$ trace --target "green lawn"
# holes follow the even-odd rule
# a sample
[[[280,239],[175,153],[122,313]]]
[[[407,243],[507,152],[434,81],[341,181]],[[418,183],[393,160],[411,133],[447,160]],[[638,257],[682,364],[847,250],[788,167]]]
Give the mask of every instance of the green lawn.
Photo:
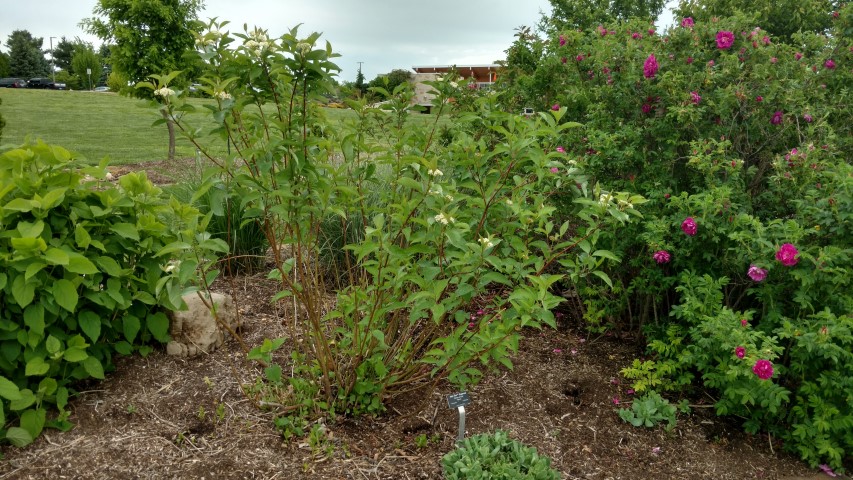
[[[134,163],[166,159],[168,146],[168,135],[165,125],[151,126],[161,116],[147,101],[129,98],[110,93],[97,93],[85,91],[65,91],[14,89],[2,88],[0,92],[1,103],[0,110],[7,123],[3,133],[3,144],[21,145],[27,136],[67,148],[93,162],[109,156],[111,164]],[[199,108],[199,112],[191,115],[190,122],[207,132],[215,126],[206,109]],[[176,154],[180,157],[195,157],[195,148],[179,135]],[[338,122],[354,117],[352,110],[326,109],[329,120]],[[210,142],[211,151],[224,157],[226,148],[223,142],[212,137],[203,137],[203,142]],[[421,127],[431,126],[434,116],[414,114],[413,123]],[[193,99],[198,108],[211,100]]]

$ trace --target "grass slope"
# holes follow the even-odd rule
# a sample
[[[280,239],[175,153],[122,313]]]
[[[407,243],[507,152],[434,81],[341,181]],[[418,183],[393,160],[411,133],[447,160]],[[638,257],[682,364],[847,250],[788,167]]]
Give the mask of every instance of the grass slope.
[[[14,89],[2,88],[0,93],[3,103],[0,109],[7,123],[3,133],[3,143],[8,147],[23,144],[28,135],[32,140],[40,139],[48,143],[62,146],[94,163],[108,156],[112,165],[164,160],[168,150],[168,133],[165,125],[151,125],[161,117],[148,101],[124,97],[111,93],[99,93],[84,91],[65,91]],[[210,100],[196,99],[192,101],[199,110],[187,119],[206,133],[215,127],[208,110],[201,107]],[[186,158],[195,156],[195,147],[178,133],[176,156]],[[211,151],[218,156],[226,156],[226,146],[220,139],[205,135],[201,140],[211,146]],[[330,121],[341,122],[355,116],[351,110],[324,109]],[[414,115],[411,122],[419,128],[431,128],[435,119],[433,115]]]

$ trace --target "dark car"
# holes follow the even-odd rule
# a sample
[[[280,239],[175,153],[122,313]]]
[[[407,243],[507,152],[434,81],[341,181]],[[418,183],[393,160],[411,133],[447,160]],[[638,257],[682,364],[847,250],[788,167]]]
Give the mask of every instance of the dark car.
[[[18,78],[2,78],[0,81],[0,88],[23,88],[27,87],[27,83],[25,80]]]
[[[65,90],[67,84],[54,82],[51,78],[40,77],[36,77],[29,80],[27,83],[28,88],[47,89]]]

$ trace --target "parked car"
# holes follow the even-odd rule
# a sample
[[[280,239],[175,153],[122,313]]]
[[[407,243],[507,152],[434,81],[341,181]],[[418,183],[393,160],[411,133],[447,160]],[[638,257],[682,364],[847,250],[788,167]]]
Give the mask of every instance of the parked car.
[[[19,78],[2,78],[0,81],[0,88],[26,88],[28,83],[24,80]]]
[[[106,86],[99,86],[95,88],[92,90],[95,92],[109,92],[110,90],[110,88]]]
[[[41,77],[37,77],[29,80],[27,83],[28,88],[46,89],[65,90],[67,84],[63,83],[54,82],[51,78]]]

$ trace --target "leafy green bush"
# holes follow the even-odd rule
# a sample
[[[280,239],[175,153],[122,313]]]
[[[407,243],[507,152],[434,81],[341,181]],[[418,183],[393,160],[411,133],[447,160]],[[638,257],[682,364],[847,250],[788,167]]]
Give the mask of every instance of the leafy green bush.
[[[144,174],[127,174],[115,185],[105,181],[106,163],[91,167],[61,147],[32,143],[0,154],[0,346],[0,437],[18,446],[29,444],[45,427],[70,428],[66,406],[75,381],[91,378],[102,379],[111,366],[114,353],[126,355],[135,351],[144,355],[152,350],[150,342],[167,342],[169,321],[162,309],[179,309],[187,285],[210,250],[222,250],[222,245],[201,233],[204,223],[196,210],[176,202],[166,203]],[[47,406],[59,408],[59,416],[49,420]]]
[[[464,439],[457,449],[445,455],[442,459],[445,479],[450,480],[498,479],[505,480],[548,480],[560,478],[560,473],[552,468],[549,457],[540,456],[535,448],[526,446],[510,438],[506,432],[499,430],[492,434],[481,434]]]

